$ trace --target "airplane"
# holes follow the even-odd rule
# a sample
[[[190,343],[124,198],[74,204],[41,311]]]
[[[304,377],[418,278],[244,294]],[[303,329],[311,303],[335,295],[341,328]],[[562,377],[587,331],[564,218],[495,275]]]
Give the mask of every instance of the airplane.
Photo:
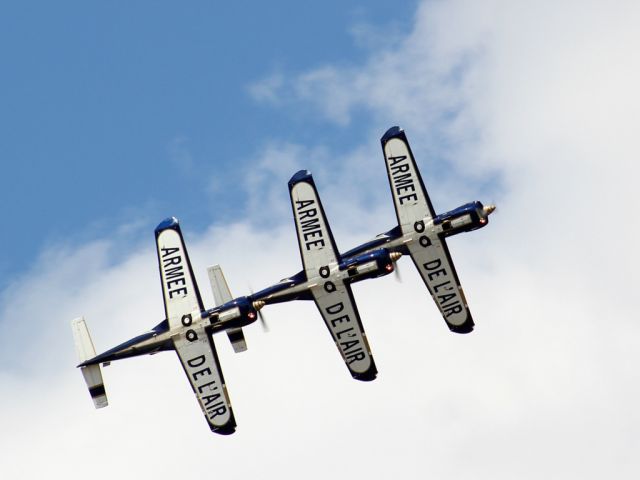
[[[175,349],[211,430],[219,434],[230,434],[235,431],[236,423],[212,334],[226,330],[235,352],[246,351],[246,342],[241,328],[256,321],[260,304],[256,307],[247,296],[233,299],[221,269],[217,264],[209,268],[208,273],[217,306],[210,309],[205,309],[197,286],[178,220],[172,217],[159,224],[155,231],[158,258],[165,310],[165,319],[149,331],[100,354],[96,353],[84,318],[76,318],[72,322],[75,344],[84,378],[96,408],[106,407],[108,402],[100,365],[109,365],[110,361]]]
[[[394,126],[380,138],[398,223],[394,228],[342,254],[338,252],[311,175],[308,171],[298,171],[289,182],[289,189],[304,270],[250,296],[253,303],[260,306],[293,300],[314,300],[353,378],[368,381],[375,379],[377,371],[351,289],[349,284],[365,279],[385,275],[394,270],[394,263],[403,255],[410,256],[450,330],[456,333],[470,333],[473,329],[474,323],[445,239],[450,236],[484,227],[488,224],[488,217],[495,209],[494,205],[484,206],[480,201],[470,202],[443,214],[436,215],[405,134],[400,127]]]
[[[240,352],[247,349],[242,328],[256,321],[264,305],[296,300],[314,300],[352,378],[368,382],[376,378],[377,370],[351,288],[352,283],[389,274],[395,270],[395,264],[404,254],[411,257],[450,330],[457,333],[471,333],[474,324],[446,243],[445,237],[485,227],[495,206],[472,202],[440,215],[435,214],[405,134],[399,127],[391,127],[381,139],[398,225],[373,239],[342,254],[338,250],[323,208],[311,173],[302,169],[291,178],[288,185],[300,252],[304,270],[249,296],[233,298],[219,266],[209,267],[208,274],[217,307],[204,309],[177,218],[169,218],[157,226],[155,233],[165,309],[165,319],[149,331],[97,356],[84,318],[74,319],[72,325],[81,369],[96,409],[106,407],[108,403],[100,366],[124,358],[170,350],[176,351],[211,430],[222,435],[235,432],[236,423],[212,335],[225,330],[235,351]]]
[[[370,381],[376,378],[377,371],[350,285],[356,282],[389,274],[394,271],[394,263],[401,257],[401,253],[382,248],[367,249],[351,255],[340,255],[328,222],[311,173],[302,169],[294,175],[288,183],[298,242],[304,270],[250,296],[256,306],[295,300],[313,300],[319,310],[330,333],[343,359],[353,378],[363,381]]]
[[[205,310],[196,282],[178,220],[170,217],[157,226],[155,233],[165,309],[165,319],[149,331],[102,353],[97,356],[84,318],[76,318],[71,322],[81,370],[96,408],[106,407],[108,402],[100,365],[109,365],[111,361],[170,350],[176,351],[211,430],[215,433],[230,434],[235,431],[236,423],[214,342],[213,334],[226,330],[235,352],[247,350],[242,328],[256,321],[258,312],[267,303],[247,296],[233,299],[219,265],[209,267],[208,274],[217,307]],[[341,351],[353,375],[360,380],[372,380],[377,373],[349,285],[350,282],[387,274],[393,272],[393,263],[401,256],[383,249],[346,259],[337,264],[337,252],[310,174],[300,171],[290,184],[300,228],[301,248],[305,248],[305,264],[311,274],[317,269],[320,281],[315,284],[307,282],[300,285],[303,297],[314,298],[327,317],[327,324],[340,340]],[[325,248],[325,239],[332,244],[332,248]]]

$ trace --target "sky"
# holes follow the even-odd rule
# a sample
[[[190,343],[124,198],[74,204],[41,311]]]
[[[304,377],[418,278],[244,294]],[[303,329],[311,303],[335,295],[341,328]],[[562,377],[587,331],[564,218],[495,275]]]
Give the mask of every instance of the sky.
[[[256,478],[439,478],[444,479],[637,478],[639,472],[639,332],[635,304],[639,259],[633,210],[640,149],[637,121],[640,116],[640,7],[636,2],[564,1],[517,2],[459,0],[396,2],[289,2],[179,5],[168,2],[22,4],[0,6],[0,123],[3,172],[0,191],[5,222],[0,261],[0,466],[5,478],[113,478],[117,476]],[[450,239],[449,246],[477,326],[469,336],[450,333],[408,259],[400,259],[402,283],[390,276],[354,285],[354,293],[380,374],[373,383],[352,381],[312,302],[299,302],[265,308],[270,333],[253,324],[245,329],[249,351],[235,355],[225,337],[215,339],[239,428],[230,438],[211,434],[172,352],[113,363],[103,371],[110,407],[95,411],[76,365],[70,320],[85,315],[97,349],[102,351],[157,324],[164,315],[152,234],[155,225],[170,214],[179,217],[205,304],[212,305],[205,267],[220,262],[234,295],[264,287],[300,269],[286,182],[300,167],[312,170],[338,245],[344,251],[396,225],[378,139],[392,124],[404,127],[437,212],[477,199],[499,205],[487,228]]]

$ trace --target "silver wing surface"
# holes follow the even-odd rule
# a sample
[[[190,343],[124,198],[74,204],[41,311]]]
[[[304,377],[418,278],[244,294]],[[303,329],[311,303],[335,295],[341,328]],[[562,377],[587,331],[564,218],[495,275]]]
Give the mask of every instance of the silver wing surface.
[[[338,252],[312,177],[308,171],[299,171],[289,182],[290,194],[302,260],[308,281],[314,279],[310,289],[317,306],[347,367],[354,378],[360,380],[373,380],[378,374],[357,309],[350,286],[340,278]]]
[[[377,371],[365,333],[350,286],[346,284],[341,280],[330,282],[334,285],[328,291],[325,285],[314,287],[312,291],[315,302],[322,315],[324,321],[341,355],[353,378],[365,381],[376,379]]]
[[[449,328],[456,333],[468,333],[473,330],[474,324],[465,296],[449,254],[444,238],[440,238],[436,235],[423,235],[419,240],[408,245],[410,255],[431,295]]]
[[[230,434],[234,432],[236,424],[223,377],[213,339],[207,333],[201,323],[200,325],[191,329],[184,335],[177,335],[173,340],[176,351],[208,423],[213,432],[223,434]]]
[[[206,330],[207,322],[202,320],[201,313],[204,309],[178,222],[174,217],[160,224],[156,230],[156,241],[166,316],[171,330],[176,332],[172,337],[173,344],[206,419],[212,431],[222,434],[229,434],[235,431],[236,424],[223,377],[213,339]]]
[[[393,127],[385,133],[381,140],[388,175],[398,221],[404,236],[411,239],[406,243],[410,255],[424,282],[449,328],[456,333],[467,333],[473,331],[474,323],[444,237],[439,234],[433,226],[433,220],[435,213],[405,134],[399,127]]]

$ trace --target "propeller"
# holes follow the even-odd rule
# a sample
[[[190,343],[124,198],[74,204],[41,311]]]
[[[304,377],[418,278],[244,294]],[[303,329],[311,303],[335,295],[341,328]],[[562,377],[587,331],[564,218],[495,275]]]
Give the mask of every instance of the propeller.
[[[493,213],[496,209],[496,205],[492,203],[492,204],[487,205],[483,206],[483,207],[480,213],[480,223],[483,225],[487,223],[489,215]]]
[[[397,262],[402,255],[402,253],[398,252],[391,252],[390,254],[390,258],[394,264],[394,274],[395,278],[398,282],[402,282],[399,266]]]
[[[492,203],[493,204],[486,205],[483,207],[483,211],[486,217],[487,216],[488,216],[496,210],[496,205]]]
[[[394,275],[395,279],[399,282],[402,283],[402,278],[399,267],[396,263],[394,271]]]
[[[262,300],[252,300],[252,305],[256,311],[261,325],[264,332],[269,332],[269,328],[265,318],[261,310],[267,303]],[[250,287],[251,298],[254,293],[252,288]]]
[[[269,328],[265,318],[261,310],[265,305],[265,302],[261,300],[256,300],[258,301],[253,301],[253,307],[256,309],[259,321],[260,321],[262,327],[265,332],[269,332]]]

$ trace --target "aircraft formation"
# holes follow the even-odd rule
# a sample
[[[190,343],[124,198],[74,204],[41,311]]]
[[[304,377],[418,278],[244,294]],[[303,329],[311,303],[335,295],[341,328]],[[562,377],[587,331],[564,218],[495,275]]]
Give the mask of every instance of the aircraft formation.
[[[251,295],[233,298],[219,265],[209,267],[208,272],[216,306],[208,309],[204,307],[177,218],[168,218],[156,227],[155,235],[166,318],[149,331],[100,354],[96,355],[84,318],[73,319],[72,327],[81,370],[96,408],[108,406],[101,368],[111,361],[168,350],[176,352],[211,430],[219,434],[230,434],[235,431],[236,423],[213,338],[216,333],[225,331],[236,353],[247,349],[242,328],[256,321],[260,310],[267,305],[295,300],[313,300],[317,307],[352,377],[363,382],[376,379],[377,370],[351,288],[353,283],[390,274],[401,256],[410,256],[450,330],[462,334],[472,332],[474,324],[446,243],[446,237],[484,227],[495,207],[475,201],[439,215],[434,211],[404,131],[398,127],[392,127],[381,138],[383,152],[398,224],[390,230],[344,253],[339,252],[326,217],[311,173],[304,170],[297,172],[288,183],[303,270]]]

